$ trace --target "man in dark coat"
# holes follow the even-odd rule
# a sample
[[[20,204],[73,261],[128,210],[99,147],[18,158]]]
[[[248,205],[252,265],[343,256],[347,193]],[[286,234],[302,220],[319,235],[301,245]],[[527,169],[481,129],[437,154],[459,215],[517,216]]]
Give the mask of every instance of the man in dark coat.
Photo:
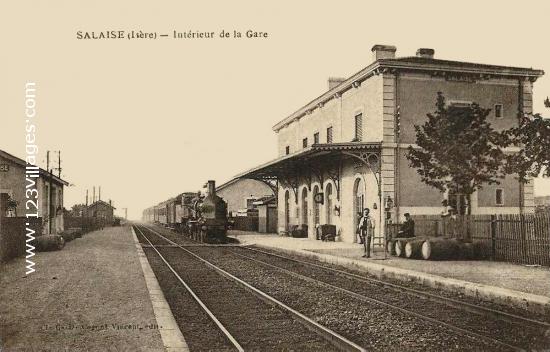
[[[402,224],[401,229],[398,234],[398,237],[405,237],[403,238],[411,237],[415,237],[415,232],[414,228],[415,224],[411,217],[409,213],[404,214],[405,218],[405,222]]]
[[[363,211],[363,215],[359,221],[357,231],[361,237],[364,248],[364,253],[363,257],[370,258],[370,248],[372,236],[374,235],[375,223],[374,219],[369,216],[370,211],[367,207]]]

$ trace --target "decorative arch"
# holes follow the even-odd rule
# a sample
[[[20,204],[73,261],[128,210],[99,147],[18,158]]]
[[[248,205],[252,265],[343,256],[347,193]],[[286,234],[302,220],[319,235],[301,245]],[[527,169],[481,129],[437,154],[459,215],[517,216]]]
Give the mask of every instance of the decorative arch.
[[[284,225],[286,230],[288,231],[290,227],[290,192],[287,188],[284,192]]]
[[[353,214],[354,228],[357,228],[362,212],[366,205],[366,191],[365,180],[363,176],[359,174],[356,174],[354,182],[353,191]]]
[[[333,221],[332,216],[333,201],[334,195],[334,187],[332,183],[328,182],[325,187],[325,223],[328,224],[332,224]]]
[[[314,226],[320,224],[320,212],[321,204],[315,202],[315,197],[320,191],[319,185],[315,184],[313,187],[312,193],[313,205],[313,224]]]
[[[308,225],[308,187],[304,187],[301,192],[301,223],[307,225]]]

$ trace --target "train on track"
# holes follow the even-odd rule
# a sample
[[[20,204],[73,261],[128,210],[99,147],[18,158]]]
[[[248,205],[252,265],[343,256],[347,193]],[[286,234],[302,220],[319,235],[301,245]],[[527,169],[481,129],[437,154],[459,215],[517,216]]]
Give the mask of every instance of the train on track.
[[[227,203],[220,197],[216,195],[215,181],[211,180],[207,182],[207,191],[205,196],[200,193],[186,192],[182,193],[175,197],[162,202],[143,211],[143,221],[160,225],[171,228],[178,232],[189,236],[198,241],[209,243],[225,243],[227,239],[228,218],[227,217]]]

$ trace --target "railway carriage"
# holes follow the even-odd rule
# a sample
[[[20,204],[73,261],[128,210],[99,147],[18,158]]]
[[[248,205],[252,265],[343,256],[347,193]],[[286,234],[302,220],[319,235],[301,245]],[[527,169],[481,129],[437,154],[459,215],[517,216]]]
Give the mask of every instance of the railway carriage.
[[[226,234],[228,221],[227,216],[227,203],[220,197],[216,195],[215,181],[208,181],[208,188],[207,195],[203,197],[200,193],[186,192],[182,193],[175,197],[162,202],[157,205],[144,210],[143,217],[144,221],[158,224],[175,229],[176,231],[187,234],[196,240],[204,242],[218,243],[222,243],[226,241]]]

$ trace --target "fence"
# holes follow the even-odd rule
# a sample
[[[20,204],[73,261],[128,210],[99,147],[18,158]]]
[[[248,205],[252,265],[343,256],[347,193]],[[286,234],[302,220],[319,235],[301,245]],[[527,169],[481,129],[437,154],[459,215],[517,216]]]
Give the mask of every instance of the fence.
[[[430,237],[445,236],[473,242],[479,255],[494,260],[525,264],[534,264],[550,266],[550,213],[536,214],[472,215],[458,216],[454,219],[431,215],[417,215],[412,217],[415,222],[415,236],[426,236]],[[388,226],[388,235],[395,237],[399,225],[393,224]]]
[[[42,227],[42,218],[31,218],[27,219],[26,217],[0,217],[0,262],[9,260],[25,254],[26,248],[26,238],[27,228],[34,230],[36,232],[31,234],[35,237],[41,235]],[[30,224],[27,227],[26,222]]]
[[[235,230],[246,231],[252,231],[257,232],[259,227],[259,219],[256,215],[256,217],[245,216],[247,217],[235,217],[231,219],[235,222],[233,227]]]
[[[89,217],[79,217],[71,216],[64,214],[64,227],[66,230],[72,228],[81,228],[84,233],[96,230],[101,228],[106,227],[105,220],[101,218]]]

